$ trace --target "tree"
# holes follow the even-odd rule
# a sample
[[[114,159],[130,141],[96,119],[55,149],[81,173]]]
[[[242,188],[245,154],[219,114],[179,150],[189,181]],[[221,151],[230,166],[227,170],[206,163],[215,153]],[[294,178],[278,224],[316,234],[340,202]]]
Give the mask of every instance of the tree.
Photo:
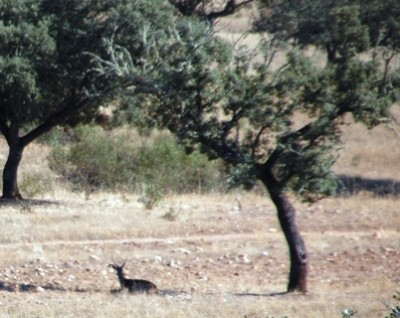
[[[177,8],[182,15],[190,17],[195,16],[199,17],[208,21],[212,23],[217,19],[231,15],[237,12],[244,7],[250,4],[255,2],[255,0],[226,0],[222,1],[208,0],[169,0],[169,2]]]
[[[395,89],[399,86],[398,71],[393,68],[392,54],[379,47],[370,48],[376,44],[374,34],[382,32],[366,27],[362,6],[348,6],[341,2],[330,2],[331,6],[316,5],[321,12],[308,12],[305,7],[298,11],[288,11],[287,6],[292,5],[297,9],[297,2],[281,0],[274,3],[277,7],[269,7],[268,14],[280,22],[279,27],[271,23],[275,37],[270,41],[266,41],[259,52],[247,52],[230,46],[211,33],[205,37],[191,31],[185,39],[178,42],[169,68],[164,69],[153,80],[157,88],[148,111],[151,118],[174,133],[189,152],[197,148],[208,154],[210,159],[222,158],[230,169],[231,182],[251,189],[258,180],[265,186],[276,208],[281,227],[288,243],[291,264],[287,291],[307,292],[308,258],[306,247],[295,220],[296,210],[287,193],[291,191],[304,200],[313,201],[334,193],[336,188],[336,179],[331,169],[340,146],[341,126],[343,115],[350,113],[354,118],[370,127],[380,124],[388,115],[388,109],[396,99]],[[325,48],[327,53],[327,63],[307,58],[302,49],[309,42]],[[275,58],[282,42],[287,43],[283,49],[288,53],[284,65],[276,66]],[[316,32],[320,27],[311,27],[326,18],[329,23],[323,25],[321,37]],[[300,32],[298,20],[310,27],[308,35]],[[376,20],[386,23],[381,18],[371,19],[378,26],[382,25]],[[310,5],[316,1],[300,1],[301,5]],[[311,42],[314,35],[321,43]],[[384,49],[392,49],[386,43]]]
[[[173,132],[190,150],[197,145],[212,158],[222,158],[231,168],[232,181],[241,183],[247,188],[251,188],[257,179],[264,184],[277,210],[281,227],[288,243],[291,263],[289,276],[288,291],[298,290],[303,292],[307,290],[308,259],[305,244],[296,225],[295,216],[296,211],[287,194],[289,189],[303,199],[313,201],[335,192],[336,180],[331,168],[336,158],[336,152],[340,146],[341,122],[345,113],[351,113],[355,119],[372,127],[382,122],[395,98],[390,92],[393,88],[388,85],[382,67],[387,61],[378,58],[364,61],[356,55],[347,58],[343,62],[320,68],[304,57],[301,52],[292,52],[288,55],[286,64],[274,72],[269,57],[261,65],[252,66],[249,56],[240,56],[229,64],[192,52],[187,52],[194,60],[184,71],[178,70],[171,77],[175,81],[168,83],[165,94],[154,112],[161,122]],[[212,65],[208,70],[198,65]]]
[[[372,47],[378,47],[395,50],[400,49],[400,22],[399,18],[400,10],[400,3],[395,0],[382,1],[376,0],[341,0],[337,1],[327,0],[318,1],[306,0],[297,1],[281,0],[260,0],[264,5],[260,11],[260,18],[255,23],[255,30],[269,32],[279,39],[286,41],[295,40],[303,47],[314,45],[326,50],[328,61],[333,63],[345,55],[346,51],[363,52]]]
[[[2,44],[0,50],[0,131],[8,143],[9,153],[3,172],[3,199],[22,199],[17,180],[18,168],[26,146],[56,126],[72,125],[93,120],[100,106],[119,101],[124,90],[139,91],[147,89],[147,83],[143,82],[143,76],[148,70],[162,65],[163,59],[156,60],[160,65],[152,64],[152,49],[159,47],[169,53],[168,38],[174,35],[174,28],[176,17],[172,6],[161,0],[146,1],[134,0],[118,0],[114,1],[100,0],[81,0],[77,1],[49,0],[5,0],[0,2],[0,40]],[[101,74],[95,69],[96,63],[94,56],[110,59],[113,63],[115,74],[122,75],[128,62],[134,66],[135,74],[130,73],[129,84],[119,81],[122,76],[112,76],[108,73]],[[130,60],[121,62],[129,52]]]

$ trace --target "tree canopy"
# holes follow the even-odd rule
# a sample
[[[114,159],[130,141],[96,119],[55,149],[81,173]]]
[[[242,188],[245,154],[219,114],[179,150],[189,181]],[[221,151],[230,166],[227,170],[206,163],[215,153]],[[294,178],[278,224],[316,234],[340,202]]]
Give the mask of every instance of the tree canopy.
[[[24,148],[31,142],[57,125],[72,125],[93,120],[99,107],[118,100],[125,90],[138,91],[147,89],[143,74],[160,67],[169,60],[159,57],[174,53],[168,39],[176,36],[176,25],[186,23],[182,18],[178,19],[172,6],[164,1],[122,0],[113,1],[101,0],[64,1],[60,0],[6,0],[0,2],[0,37],[2,44],[0,51],[0,130],[8,144],[10,151],[3,173],[3,198],[21,198],[17,182],[17,172]],[[114,68],[115,72],[98,73],[97,64],[98,59],[111,60],[107,65]],[[126,70],[128,66],[131,71],[129,75],[129,81],[121,82],[121,76]],[[129,55],[129,60],[123,59]]]
[[[255,30],[269,32],[279,39],[286,41],[294,39],[302,46],[315,45],[327,51],[329,61],[332,62],[341,57],[379,47],[398,51],[400,47],[400,24],[399,20],[400,8],[399,2],[395,0],[384,1],[374,0],[341,0],[337,1],[327,0],[318,1],[306,0],[298,1],[276,0],[260,0],[263,5],[259,19],[255,23]]]

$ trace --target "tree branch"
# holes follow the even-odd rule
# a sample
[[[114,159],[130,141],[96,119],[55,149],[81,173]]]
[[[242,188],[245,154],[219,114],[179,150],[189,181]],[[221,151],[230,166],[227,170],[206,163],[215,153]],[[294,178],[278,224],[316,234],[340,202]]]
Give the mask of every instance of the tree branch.
[[[4,136],[6,140],[8,140],[9,130],[9,128],[5,119],[6,118],[0,117],[0,131]]]
[[[245,0],[238,3],[237,4],[237,0],[229,0],[223,9],[219,11],[214,11],[207,14],[204,16],[211,22],[219,18],[225,17],[231,15],[235,13],[244,7],[255,1],[256,0]]]
[[[177,8],[182,15],[187,16],[192,16],[197,15],[207,20],[212,23],[217,19],[231,15],[235,13],[244,7],[257,0],[243,0],[238,2],[238,0],[228,0],[225,4],[222,9],[214,11],[213,0],[169,0],[171,4]]]
[[[268,125],[263,125],[259,131],[258,132],[255,139],[254,140],[251,147],[252,147],[252,157],[255,158],[256,154],[256,150],[258,147],[260,143],[261,137],[266,129],[270,127],[270,124],[266,124]]]
[[[37,127],[21,138],[21,142],[24,146],[28,144],[53,128],[58,125],[64,124],[68,122],[71,118],[71,114],[75,113],[85,107],[91,102],[99,95],[95,94],[86,96],[79,101],[75,102],[74,98],[72,97],[65,99],[61,104],[65,105],[57,112],[53,114],[46,120],[40,125],[37,126]]]

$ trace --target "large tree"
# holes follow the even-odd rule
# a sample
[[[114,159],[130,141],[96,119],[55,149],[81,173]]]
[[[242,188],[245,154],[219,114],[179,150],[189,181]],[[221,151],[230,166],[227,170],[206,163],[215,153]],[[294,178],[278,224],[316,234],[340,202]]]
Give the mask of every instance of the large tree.
[[[372,29],[367,28],[363,19],[361,6],[345,6],[337,1],[337,5],[317,7],[322,12],[290,12],[295,15],[303,13],[301,18],[311,24],[325,15],[329,17],[329,32],[322,37],[330,37],[324,44],[327,56],[326,61],[307,58],[302,49],[305,45],[290,47],[300,42],[285,34],[299,34],[287,28],[291,25],[289,17],[282,16],[282,21],[290,24],[279,29],[283,35],[264,42],[259,52],[246,52],[242,49],[234,48],[210,33],[207,38],[190,36],[177,45],[170,68],[163,69],[154,80],[156,90],[147,109],[151,118],[174,133],[189,152],[198,147],[208,155],[210,159],[220,158],[225,161],[230,170],[231,182],[251,189],[258,180],[265,186],[276,208],[281,227],[288,243],[291,264],[287,291],[306,291],[309,262],[305,244],[296,223],[296,210],[288,194],[290,190],[303,199],[312,201],[335,192],[336,180],[331,170],[341,143],[341,125],[344,114],[352,114],[355,120],[372,127],[382,122],[387,116],[389,108],[396,99],[395,89],[399,86],[397,72],[394,68],[391,47],[380,48],[375,45]],[[287,3],[294,4],[298,2],[282,0],[266,11],[271,15],[274,10],[286,14],[280,6]],[[284,52],[288,52],[283,64],[274,59]],[[286,46],[279,47],[281,42],[276,40],[282,39]]]
[[[147,85],[143,80],[143,75],[150,69],[157,66],[152,61],[153,49],[158,55],[162,51],[166,54],[172,53],[168,45],[168,38],[174,37],[177,18],[173,7],[167,2],[160,0],[145,1],[141,0],[70,0],[5,0],[0,2],[0,131],[8,143],[9,153],[3,172],[3,191],[2,198],[12,199],[21,198],[17,180],[17,172],[25,147],[33,141],[57,125],[74,125],[80,122],[93,120],[99,107],[118,100],[126,87],[130,91],[146,89]],[[129,84],[118,81],[122,78],[107,74],[100,74],[95,68],[94,56],[110,59],[113,63],[115,74],[124,74],[128,62],[135,67],[135,74],[130,73]],[[130,59],[127,63],[122,57],[129,53]],[[165,59],[156,59],[160,67]]]

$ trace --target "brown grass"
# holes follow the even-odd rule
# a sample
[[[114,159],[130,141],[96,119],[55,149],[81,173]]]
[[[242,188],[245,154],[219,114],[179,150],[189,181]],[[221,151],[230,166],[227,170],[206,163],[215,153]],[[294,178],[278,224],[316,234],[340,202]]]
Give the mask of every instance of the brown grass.
[[[282,317],[340,317],[340,311],[350,306],[358,310],[361,317],[384,317],[384,307],[379,300],[388,300],[398,285],[399,262],[400,258],[398,236],[400,228],[395,199],[379,199],[364,194],[350,198],[325,200],[314,206],[299,205],[299,223],[307,243],[311,261],[309,284],[310,292],[306,295],[269,295],[285,290],[288,265],[286,246],[276,221],[275,212],[267,198],[252,194],[233,194],[222,196],[185,196],[168,198],[156,209],[148,211],[139,204],[136,196],[99,194],[86,201],[80,196],[70,194],[52,204],[31,204],[28,209],[20,205],[3,205],[0,220],[3,227],[0,264],[1,272],[1,315],[15,317],[37,315],[49,317],[71,316],[116,317],[134,316],[151,317]],[[109,291],[118,287],[117,278],[107,263],[126,260],[129,277],[149,279],[163,289],[176,291],[176,294],[164,296],[111,295]],[[177,218],[172,222],[162,216],[172,208],[176,210]],[[17,290],[27,284],[34,287],[25,293]],[[237,199],[243,208],[238,210]],[[383,205],[384,211],[377,211]]]

